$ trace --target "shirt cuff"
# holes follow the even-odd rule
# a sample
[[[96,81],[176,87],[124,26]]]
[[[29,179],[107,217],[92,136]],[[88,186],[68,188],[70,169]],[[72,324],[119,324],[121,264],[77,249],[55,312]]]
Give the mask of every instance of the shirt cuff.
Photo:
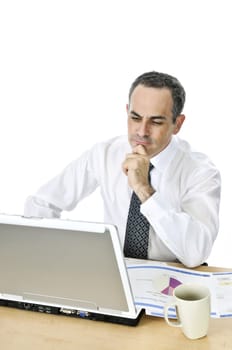
[[[169,202],[164,200],[159,193],[160,192],[155,192],[150,198],[143,203],[142,203],[140,208],[141,212],[149,221],[153,221],[152,218],[154,219],[155,216],[155,221],[159,221],[160,220],[164,217],[168,215],[173,208],[171,206]]]

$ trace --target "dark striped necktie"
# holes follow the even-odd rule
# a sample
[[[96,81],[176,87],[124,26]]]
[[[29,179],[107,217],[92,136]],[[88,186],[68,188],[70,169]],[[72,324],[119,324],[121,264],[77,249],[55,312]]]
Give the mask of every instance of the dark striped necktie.
[[[124,256],[129,257],[143,259],[147,259],[148,244],[149,238],[149,233],[150,225],[148,221],[144,215],[140,213],[140,209],[141,201],[133,191],[130,203],[127,222],[125,239],[124,246]],[[150,184],[150,172],[154,166],[150,162],[148,177]]]

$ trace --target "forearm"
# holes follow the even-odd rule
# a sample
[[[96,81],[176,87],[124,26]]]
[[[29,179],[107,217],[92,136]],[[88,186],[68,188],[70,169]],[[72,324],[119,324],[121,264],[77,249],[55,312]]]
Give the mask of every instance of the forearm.
[[[93,167],[93,161],[89,161],[90,158],[95,160],[94,155],[91,156],[90,152],[87,152],[79,158],[68,165],[63,171],[41,187],[39,189],[35,195],[28,197],[25,204],[24,215],[29,216],[51,218],[59,218],[62,211],[69,211],[75,208],[78,202],[94,191],[98,185],[97,180],[95,177],[95,173],[92,169]],[[90,166],[91,170],[88,170]]]
[[[50,204],[43,200],[35,196],[31,196],[26,199],[26,200],[24,208],[24,216],[27,217],[31,217],[52,218],[59,218],[61,214],[61,209],[58,208],[51,204]]]
[[[191,215],[188,207],[185,212],[183,207],[181,211],[180,209],[166,202],[163,202],[159,195],[155,193],[155,195],[143,204],[142,204],[141,209],[142,213],[146,216],[154,230],[154,234],[156,234],[163,243],[176,257],[180,261],[185,265],[191,267],[198,266],[208,258],[218,231],[218,214],[217,205],[208,207],[204,200],[198,205],[193,205],[194,208]]]

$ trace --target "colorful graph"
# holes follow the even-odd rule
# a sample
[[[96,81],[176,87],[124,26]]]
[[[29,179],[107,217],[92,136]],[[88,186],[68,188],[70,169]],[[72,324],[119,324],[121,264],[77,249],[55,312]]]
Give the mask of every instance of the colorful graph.
[[[175,287],[176,288],[179,284],[180,286],[181,282],[174,278],[170,277],[168,286],[160,292],[163,294],[168,295],[173,295],[173,291]]]
[[[153,286],[154,290],[158,291],[164,295],[172,296],[173,294],[173,290],[179,285],[183,283],[174,277],[167,274],[161,274],[155,277],[153,281]]]

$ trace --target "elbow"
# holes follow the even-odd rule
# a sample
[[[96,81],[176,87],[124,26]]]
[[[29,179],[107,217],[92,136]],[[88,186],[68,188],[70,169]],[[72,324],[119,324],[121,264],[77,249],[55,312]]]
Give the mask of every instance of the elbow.
[[[213,247],[214,242],[217,236],[217,230],[218,228],[216,224],[215,227],[211,227],[211,229],[204,227],[202,229],[195,237],[192,237],[191,243],[191,245],[189,241],[183,246],[182,255],[183,256],[179,256],[179,259],[182,264],[188,268],[195,268],[205,263],[210,255]]]
[[[207,246],[204,245],[194,250],[193,246],[191,251],[186,251],[184,255],[185,256],[180,257],[180,261],[185,267],[190,268],[195,268],[202,265],[202,264],[206,263],[207,260],[210,254],[212,248],[212,244],[209,244],[208,242]]]
[[[198,260],[200,259],[196,259],[192,258],[194,259],[183,259],[179,261],[187,268],[196,268],[206,263],[206,259],[202,260],[203,259]]]
[[[207,249],[203,249],[197,252],[193,250],[191,252],[187,252],[184,256],[179,258],[179,260],[185,267],[190,268],[195,268],[204,264],[206,264],[206,262],[210,254],[210,252],[212,247],[208,246]]]
[[[210,254],[212,248],[212,244],[209,244],[208,242],[207,246],[203,245],[200,247],[195,247],[199,249],[195,249],[192,247],[191,251],[187,250],[185,251],[182,257],[179,257],[179,260],[185,267],[190,268],[195,268],[205,263],[206,263],[207,260]]]

